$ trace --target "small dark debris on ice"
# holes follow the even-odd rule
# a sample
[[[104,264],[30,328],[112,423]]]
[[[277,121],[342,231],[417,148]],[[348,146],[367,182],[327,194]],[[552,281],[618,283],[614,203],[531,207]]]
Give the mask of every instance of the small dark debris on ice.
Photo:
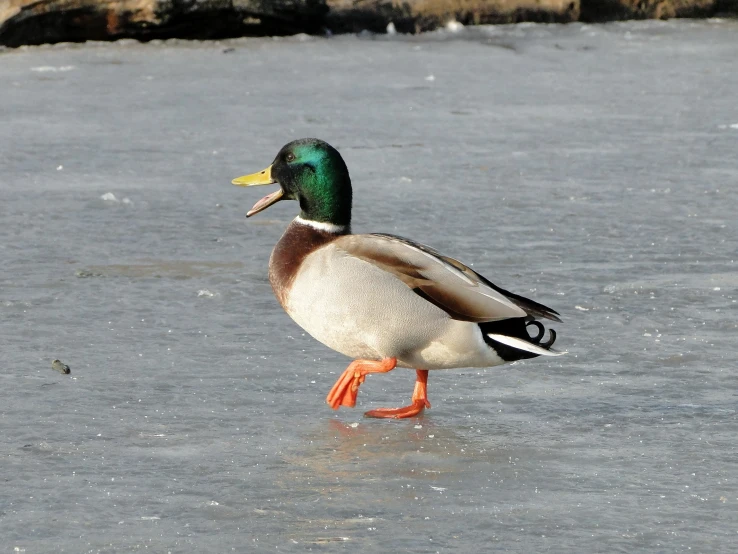
[[[63,374],[70,374],[71,372],[70,367],[59,360],[55,359],[54,361],[53,359],[51,366],[54,370],[59,372]]]

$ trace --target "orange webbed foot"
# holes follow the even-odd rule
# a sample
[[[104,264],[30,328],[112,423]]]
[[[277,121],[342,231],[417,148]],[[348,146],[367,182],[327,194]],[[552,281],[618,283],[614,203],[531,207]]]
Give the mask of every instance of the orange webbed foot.
[[[396,358],[387,358],[381,361],[361,360],[357,360],[353,361],[334,384],[325,401],[335,410],[341,406],[354,407],[356,402],[357,395],[360,384],[364,382],[366,375],[373,373],[384,373],[393,370],[396,366]]]
[[[419,400],[414,402],[411,405],[400,408],[381,408],[365,412],[365,417],[374,418],[388,418],[397,419],[413,417],[422,413],[426,407],[430,408],[430,404]]]
[[[365,417],[376,418],[389,418],[396,419],[413,417],[422,413],[424,409],[432,407],[427,397],[427,386],[428,370],[416,370],[417,377],[411,405],[399,408],[381,408],[369,411],[365,413]]]

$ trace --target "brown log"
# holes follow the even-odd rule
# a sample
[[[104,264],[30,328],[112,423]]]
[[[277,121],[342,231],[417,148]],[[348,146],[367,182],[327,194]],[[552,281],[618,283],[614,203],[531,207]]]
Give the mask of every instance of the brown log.
[[[433,29],[453,19],[465,24],[511,23],[524,21],[559,22],[682,17],[702,17],[725,14],[738,15],[738,0],[118,0],[0,0],[0,45],[13,46],[28,44],[133,38],[144,40],[174,38],[202,39],[247,36],[287,35],[296,33],[355,32],[366,30],[382,33],[391,21],[399,32],[417,32]]]
[[[419,0],[399,1],[375,0],[327,0],[330,9],[326,17],[328,27],[337,32],[358,32],[362,30],[384,31],[389,22],[393,22],[398,32],[417,32],[431,30],[443,25],[452,19],[466,25],[479,24],[514,23],[523,21],[567,23],[578,20],[580,0]]]
[[[52,42],[76,42],[88,40],[115,40],[121,38],[135,38],[141,40],[174,38],[205,39],[244,36],[260,36],[294,34],[299,32],[320,33],[328,9],[323,0],[58,0],[0,0],[0,44],[11,46]]]

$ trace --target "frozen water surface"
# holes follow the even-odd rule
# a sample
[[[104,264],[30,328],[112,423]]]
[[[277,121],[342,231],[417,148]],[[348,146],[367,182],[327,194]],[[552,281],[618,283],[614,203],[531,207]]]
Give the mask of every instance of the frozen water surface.
[[[557,26],[524,25],[444,31],[423,36],[254,39],[212,43],[92,44],[7,50],[0,54],[0,161],[0,348],[2,352],[0,419],[0,535],[9,550],[36,552],[348,551],[353,552],[733,552],[738,538],[737,305],[738,165],[738,23],[718,20]],[[318,136],[341,148],[355,184],[355,229],[408,235],[469,263],[496,283],[561,311],[558,346],[570,355],[491,369],[432,372],[428,389],[433,407],[420,419],[400,421],[363,420],[364,409],[407,403],[415,375],[405,370],[366,379],[356,408],[330,412],[323,397],[349,361],[312,340],[290,321],[272,296],[267,279],[268,254],[297,208],[287,201],[246,222],[244,214],[263,193],[231,187],[231,178],[266,167],[282,144],[300,136]],[[70,376],[51,370],[55,358],[72,367]]]

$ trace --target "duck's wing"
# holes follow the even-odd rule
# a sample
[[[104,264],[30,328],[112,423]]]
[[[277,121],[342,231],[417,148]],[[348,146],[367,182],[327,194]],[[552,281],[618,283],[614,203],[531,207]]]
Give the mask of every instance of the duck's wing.
[[[333,242],[335,247],[349,255],[370,263],[394,275],[402,281],[415,293],[447,312],[452,319],[474,322],[488,322],[511,318],[540,317],[559,320],[555,311],[535,302],[501,289],[459,261],[443,255],[428,247],[405,238],[386,234],[345,235]]]

